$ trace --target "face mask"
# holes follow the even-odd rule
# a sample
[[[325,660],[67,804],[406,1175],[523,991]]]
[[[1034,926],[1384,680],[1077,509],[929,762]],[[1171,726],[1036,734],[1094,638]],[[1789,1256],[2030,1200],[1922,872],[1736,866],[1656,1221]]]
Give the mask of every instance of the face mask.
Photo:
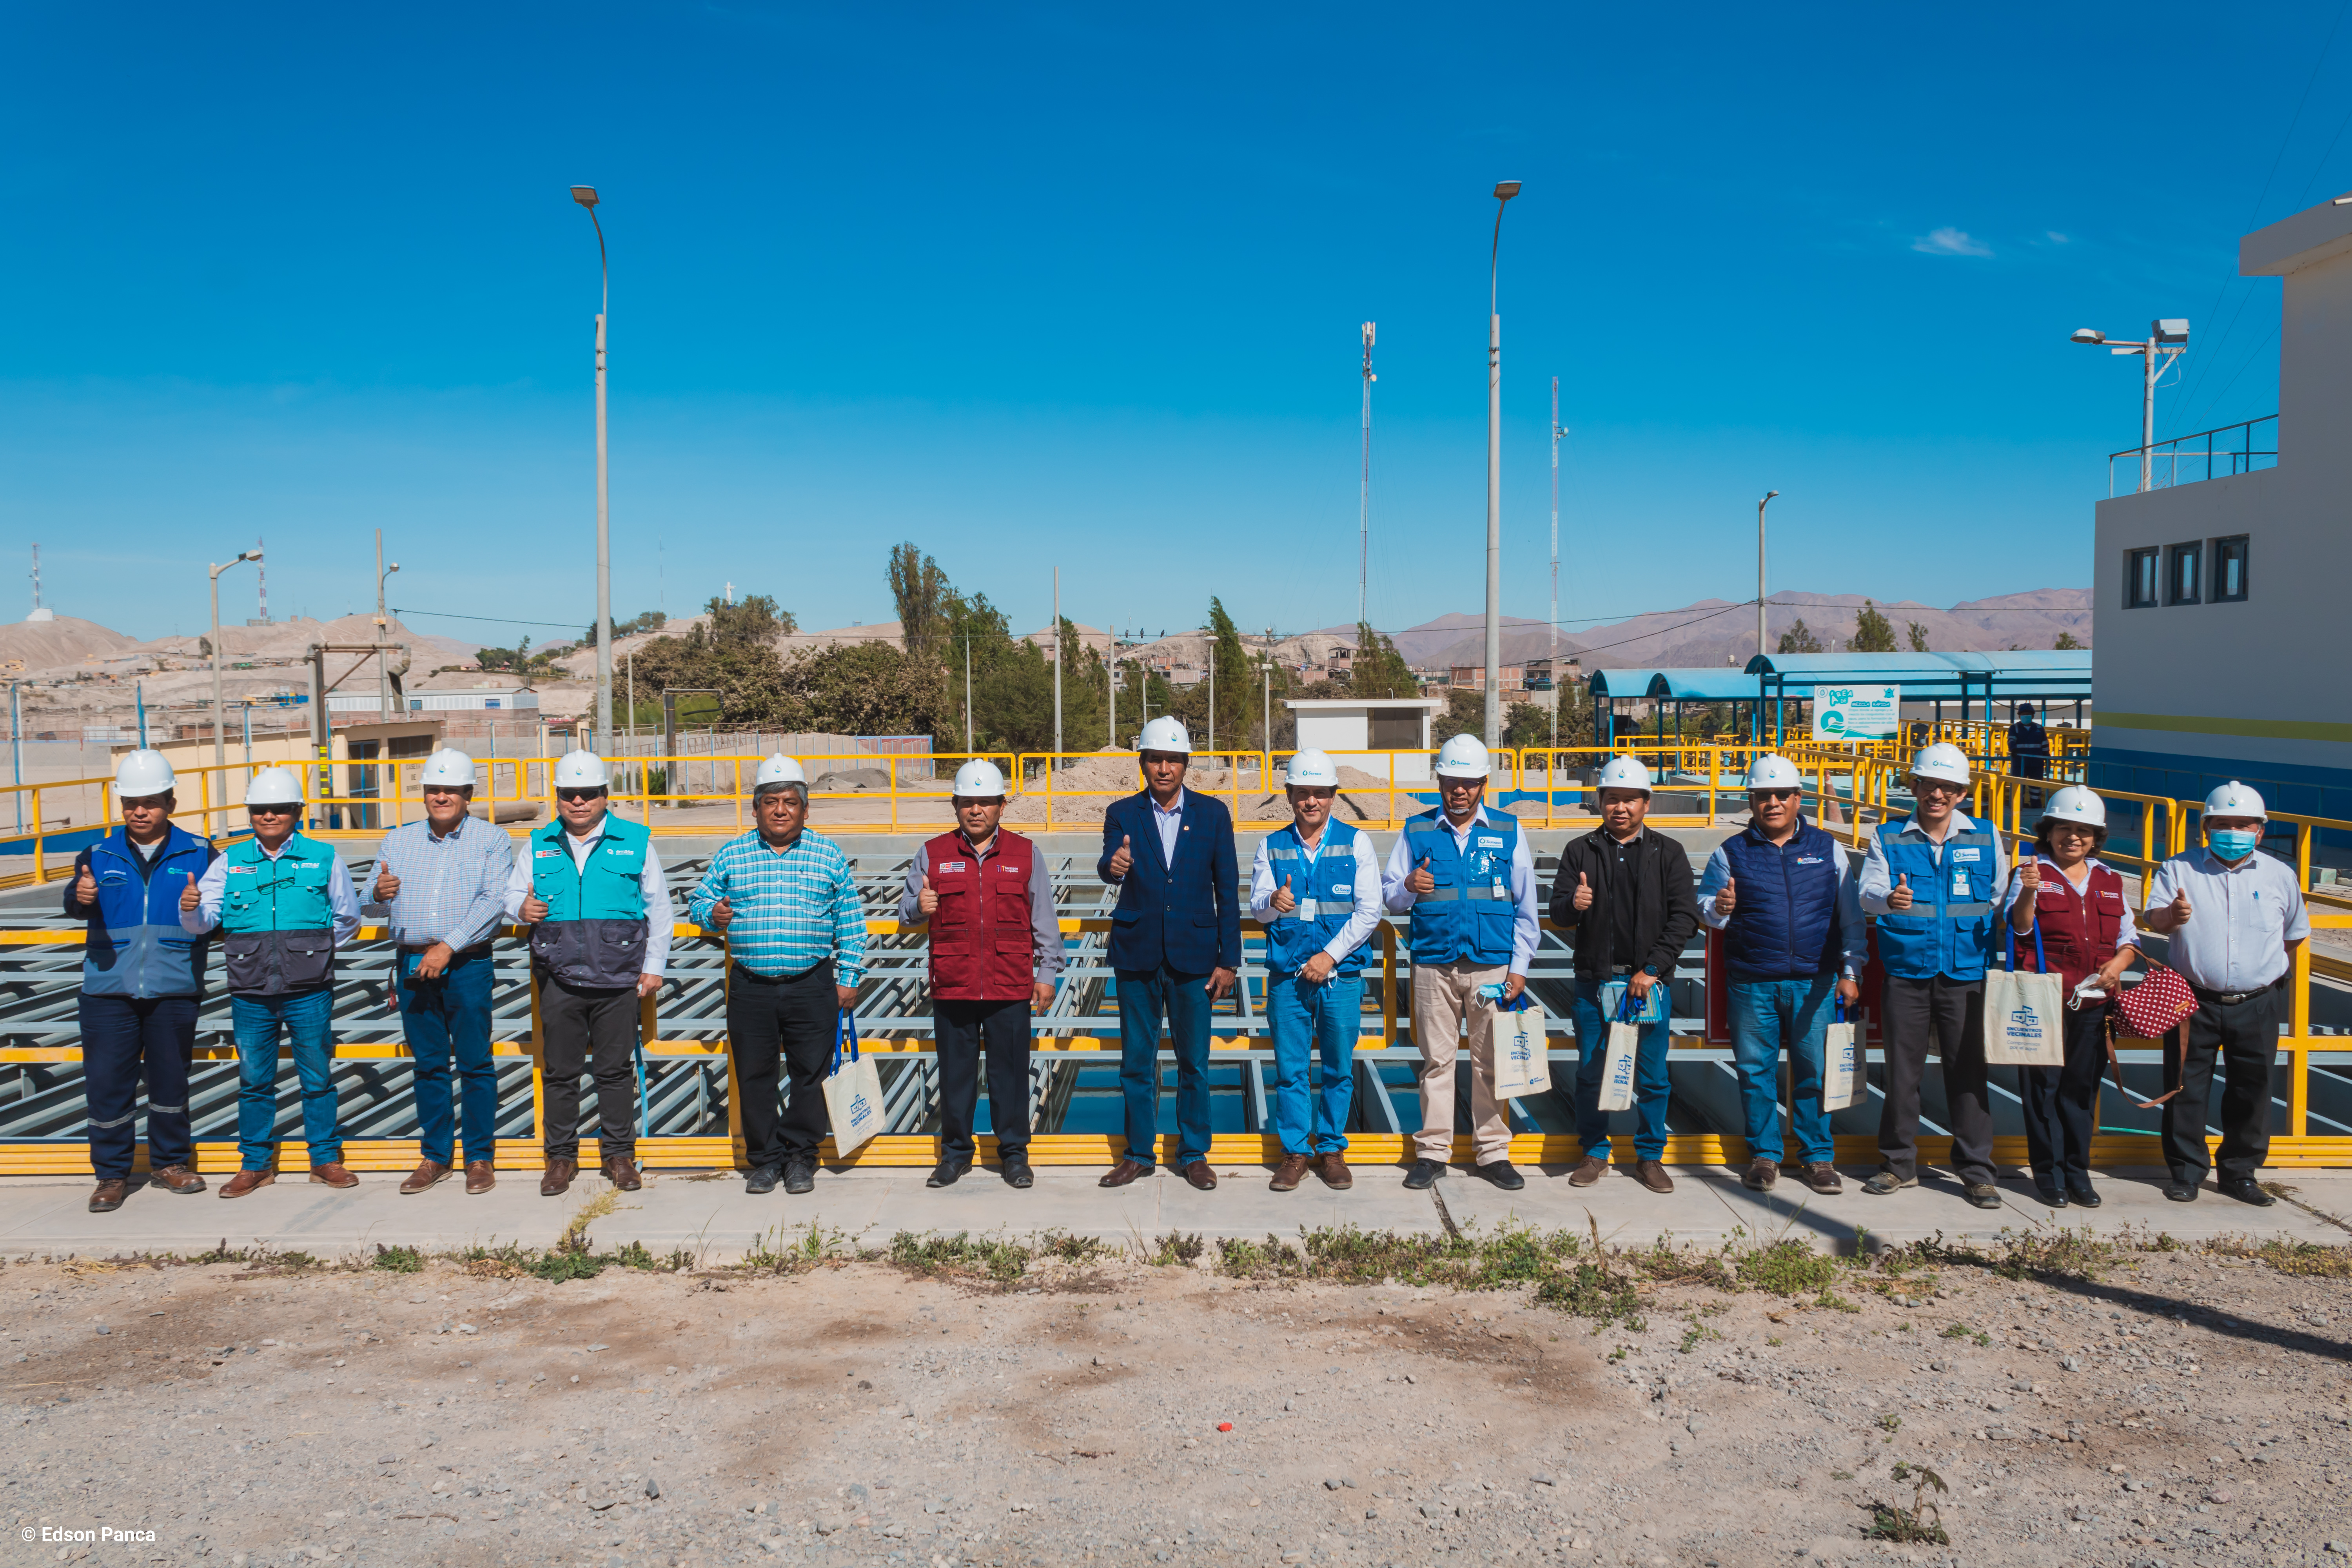
[[[2225,860],[2235,861],[2252,853],[2258,846],[2260,836],[2256,831],[2242,829],[2216,829],[2210,834],[2210,843],[2213,852]]]

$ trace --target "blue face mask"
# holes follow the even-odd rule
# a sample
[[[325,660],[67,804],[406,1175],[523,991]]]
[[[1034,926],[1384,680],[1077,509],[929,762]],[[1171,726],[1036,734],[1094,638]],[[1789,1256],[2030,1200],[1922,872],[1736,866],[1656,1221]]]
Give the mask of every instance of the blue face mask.
[[[2210,832],[2209,841],[2213,852],[2223,859],[2234,862],[2252,853],[2258,847],[2260,837],[2257,831],[2243,829],[2217,829]]]

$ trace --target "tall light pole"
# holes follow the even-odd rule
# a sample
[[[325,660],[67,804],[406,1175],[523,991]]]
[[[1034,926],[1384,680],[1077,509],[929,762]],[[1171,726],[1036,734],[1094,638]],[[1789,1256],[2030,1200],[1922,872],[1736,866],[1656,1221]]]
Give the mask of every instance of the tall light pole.
[[[223,572],[244,561],[261,561],[264,552],[257,548],[240,553],[228,563],[210,564],[211,637],[210,640],[213,691],[213,710],[215,747],[215,768],[225,767],[224,700],[221,669],[221,635],[218,596],[218,578]]]
[[[391,716],[387,658],[383,647],[388,636],[385,585],[388,575],[401,569],[396,562],[387,567],[383,559],[382,530],[375,530],[376,574],[378,590],[375,618],[379,674],[378,710],[380,721],[388,722]]]
[[[1053,572],[1054,649],[1055,653],[1054,692],[1055,711],[1054,747],[1056,757],[1049,768],[1061,765],[1059,756],[1064,745],[1063,721],[1063,669],[1065,656],[1058,594],[1058,566]]]
[[[2138,490],[2144,492],[2152,489],[2152,458],[2155,390],[2162,374],[2185,350],[2189,338],[2189,321],[2184,319],[2159,319],[2150,321],[2151,336],[2143,342],[2110,342],[2103,332],[2094,329],[2077,329],[2069,340],[2079,344],[2107,346],[2115,356],[2137,354],[2143,356],[2143,428]]]
[[[609,268],[605,244],[595,210],[599,198],[593,185],[572,185],[572,198],[589,213],[598,238],[602,283],[599,311],[595,318],[596,483],[596,653],[597,733],[599,744],[609,746],[613,721],[607,422],[606,417],[606,340],[609,300]]]
[[[1369,475],[1371,421],[1371,387],[1377,377],[1372,368],[1372,353],[1376,334],[1376,322],[1362,322],[1362,455],[1360,488],[1360,571],[1358,626],[1368,624],[1367,595],[1369,552]]]
[[[1767,492],[1758,504],[1758,585],[1757,606],[1757,654],[1760,657],[1769,651],[1767,647],[1765,570],[1766,563],[1766,510],[1770,500],[1780,493],[1775,489]]]
[[[1499,230],[1505,206],[1521,190],[1521,181],[1498,182],[1493,192],[1498,205],[1490,255],[1490,328],[1488,366],[1488,445],[1486,531],[1486,593],[1485,638],[1486,691],[1484,741],[1490,749],[1499,746],[1502,730],[1500,687],[1500,439],[1501,397],[1500,394],[1498,286]]]
[[[1550,569],[1549,654],[1552,699],[1551,745],[1557,749],[1560,689],[1560,674],[1558,662],[1559,603],[1558,587],[1559,562],[1559,449],[1560,438],[1570,432],[1559,422],[1559,378],[1551,378],[1550,452]]]

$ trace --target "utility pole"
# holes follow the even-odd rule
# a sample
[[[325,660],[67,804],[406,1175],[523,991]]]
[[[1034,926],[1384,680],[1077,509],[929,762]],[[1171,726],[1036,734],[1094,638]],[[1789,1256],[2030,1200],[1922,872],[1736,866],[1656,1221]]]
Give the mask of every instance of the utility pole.
[[[1488,446],[1486,530],[1486,593],[1485,638],[1485,671],[1486,689],[1484,742],[1490,750],[1500,745],[1502,728],[1500,665],[1501,641],[1499,602],[1501,584],[1500,541],[1500,333],[1498,306],[1499,230],[1505,206],[1522,189],[1520,181],[1498,182],[1494,192],[1497,205],[1490,262],[1490,323],[1488,365]]]
[[[1268,646],[1262,662],[1262,744],[1267,755],[1267,766],[1271,767],[1271,669],[1274,639],[1273,629],[1270,626],[1267,630]]]
[[[1763,657],[1768,653],[1766,618],[1766,510],[1770,500],[1780,493],[1775,489],[1767,492],[1758,504],[1758,585],[1756,629],[1758,657]]]
[[[221,666],[221,638],[218,597],[218,578],[222,572],[237,563],[249,560],[259,562],[263,552],[257,548],[239,554],[228,563],[209,565],[212,637],[210,643],[213,682],[213,710],[216,769],[226,767]],[[315,698],[314,728],[322,721],[325,713],[326,698],[323,689]],[[141,744],[145,745],[143,713],[142,710]]]
[[[1064,750],[1063,708],[1063,670],[1065,657],[1058,593],[1058,567],[1055,567],[1053,576],[1053,595],[1055,670],[1054,696],[1055,706],[1054,750],[1056,754],[1055,762],[1048,766],[1058,765],[1059,754]]]
[[[1213,754],[1215,735],[1214,731],[1216,700],[1215,657],[1216,646],[1213,635],[1207,645],[1207,671],[1209,689],[1208,710],[1208,751]]]
[[[1560,697],[1560,675],[1558,650],[1559,619],[1559,449],[1560,437],[1568,433],[1559,421],[1559,377],[1551,378],[1550,454],[1550,567],[1549,656],[1552,699],[1551,746],[1556,749],[1559,742],[1559,708]]]
[[[1118,634],[1114,626],[1109,632],[1108,646],[1109,657],[1107,665],[1107,695],[1108,715],[1106,741],[1107,747],[1116,747],[1116,691],[1118,680]]]
[[[2160,377],[2186,348],[2189,335],[2187,319],[2159,319],[2150,321],[2151,337],[2143,342],[2110,342],[2104,332],[2092,329],[2079,329],[2070,335],[2072,342],[2108,346],[2114,355],[2140,354],[2143,358],[2143,429],[2138,490],[2143,493],[2152,489],[2152,457],[2154,420],[2154,395]]]
[[[1377,378],[1372,368],[1372,353],[1376,333],[1376,322],[1362,322],[1362,459],[1360,487],[1360,575],[1358,625],[1368,622],[1367,594],[1369,550],[1369,473],[1371,425],[1371,386]]]
[[[270,622],[267,595],[266,574],[266,563],[257,563],[257,615],[263,625],[268,626]],[[267,542],[257,535],[256,549],[257,553],[263,549]],[[249,713],[247,726],[249,731]]]
[[[596,695],[597,735],[601,743],[609,744],[613,717],[607,421],[606,416],[606,344],[609,305],[609,263],[600,222],[595,214],[599,195],[592,186],[572,186],[572,198],[589,213],[599,242],[601,287],[599,310],[595,318],[594,380],[596,426]]]
[[[378,704],[379,722],[389,722],[392,716],[387,655],[383,649],[388,638],[385,584],[388,574],[400,569],[396,562],[387,570],[383,558],[382,529],[375,530],[375,565],[378,593],[375,618],[378,673]]]
[[[970,631],[967,627],[965,637],[966,671],[965,692],[965,722],[966,757],[970,757],[973,751],[972,673]]]

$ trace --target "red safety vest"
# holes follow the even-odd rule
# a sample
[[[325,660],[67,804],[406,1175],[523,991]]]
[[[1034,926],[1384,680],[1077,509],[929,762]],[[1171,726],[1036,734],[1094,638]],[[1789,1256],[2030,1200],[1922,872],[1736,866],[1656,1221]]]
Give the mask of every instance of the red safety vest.
[[[2103,865],[2094,864],[2083,890],[2079,895],[2063,874],[2045,865],[2034,906],[2048,968],[2061,974],[2069,991],[2116,955],[2125,907],[2125,887],[2118,873]],[[2032,966],[2029,936],[2017,938],[2020,968]]]
[[[931,839],[925,847],[928,875],[940,904],[930,921],[930,973],[935,1000],[1013,1001],[1030,997],[1035,965],[1030,888],[1036,847],[1030,839],[1000,828],[986,858],[974,857],[960,832]]]

